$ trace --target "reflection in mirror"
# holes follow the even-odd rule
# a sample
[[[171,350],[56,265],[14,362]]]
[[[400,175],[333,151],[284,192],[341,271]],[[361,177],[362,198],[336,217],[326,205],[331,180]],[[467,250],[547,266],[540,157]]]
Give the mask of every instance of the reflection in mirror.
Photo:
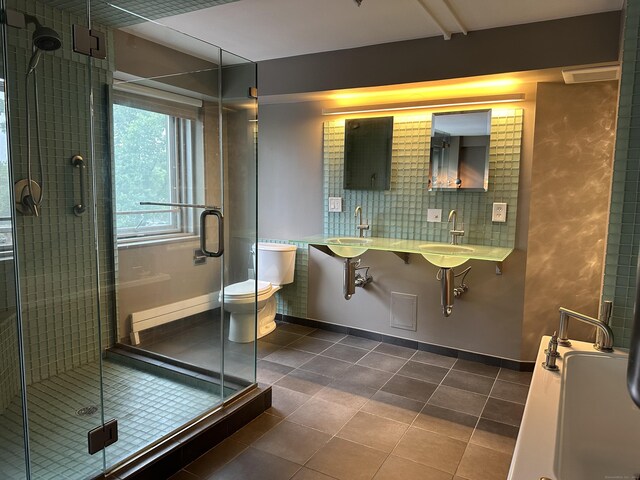
[[[429,171],[429,190],[460,189],[465,189],[477,191],[487,191],[489,166],[489,148],[491,121],[491,110],[433,114],[432,120]]]
[[[344,188],[354,190],[390,190],[393,125],[393,117],[386,117],[355,119],[346,120],[345,129]]]

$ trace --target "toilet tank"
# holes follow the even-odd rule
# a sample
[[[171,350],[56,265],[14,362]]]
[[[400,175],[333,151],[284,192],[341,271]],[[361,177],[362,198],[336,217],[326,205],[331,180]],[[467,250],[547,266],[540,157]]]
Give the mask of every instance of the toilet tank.
[[[285,285],[293,282],[294,276],[296,249],[296,245],[288,244],[258,242],[258,266],[257,264],[258,279],[262,281],[267,281],[275,285]],[[254,266],[255,264],[255,255],[254,257]]]

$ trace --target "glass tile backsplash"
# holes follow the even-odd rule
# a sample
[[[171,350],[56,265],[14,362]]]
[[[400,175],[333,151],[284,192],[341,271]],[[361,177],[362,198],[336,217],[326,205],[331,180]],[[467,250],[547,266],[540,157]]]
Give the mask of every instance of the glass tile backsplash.
[[[399,115],[394,117],[392,157],[391,189],[386,191],[344,190],[343,185],[344,143],[344,119],[324,123],[324,197],[343,197],[343,212],[328,212],[328,202],[324,207],[324,235],[349,236],[358,234],[354,212],[357,205],[362,206],[364,218],[371,227],[366,236],[445,242],[449,240],[449,227],[446,220],[450,210],[456,209],[465,234],[461,243],[512,247],[515,243],[516,216],[523,117],[523,109],[492,109],[489,169],[489,192],[451,191],[428,191],[428,167],[431,127],[431,115]],[[508,203],[507,223],[495,223],[490,220],[494,201]],[[442,209],[442,222],[427,222],[427,209]]]

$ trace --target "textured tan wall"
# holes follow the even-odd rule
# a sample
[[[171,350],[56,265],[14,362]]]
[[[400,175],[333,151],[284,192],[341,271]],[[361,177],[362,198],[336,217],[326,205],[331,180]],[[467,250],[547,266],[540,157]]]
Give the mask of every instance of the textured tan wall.
[[[550,83],[542,83],[538,85],[532,170],[532,177],[523,323],[523,359],[534,359],[540,335],[553,333],[558,325],[558,307],[563,306],[597,317],[602,277],[615,133],[617,82],[602,82],[591,84],[569,85]],[[575,325],[571,329],[572,338],[581,329]]]

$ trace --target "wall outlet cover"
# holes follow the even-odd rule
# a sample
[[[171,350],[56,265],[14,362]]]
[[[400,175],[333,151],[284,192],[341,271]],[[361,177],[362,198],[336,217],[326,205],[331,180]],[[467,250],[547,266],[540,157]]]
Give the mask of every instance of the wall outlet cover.
[[[427,214],[427,222],[441,222],[442,220],[442,209],[428,209]]]
[[[329,197],[329,212],[342,212],[342,197]]]
[[[497,222],[502,223],[506,222],[507,216],[507,203],[503,203],[495,202],[492,208],[492,222]]]

